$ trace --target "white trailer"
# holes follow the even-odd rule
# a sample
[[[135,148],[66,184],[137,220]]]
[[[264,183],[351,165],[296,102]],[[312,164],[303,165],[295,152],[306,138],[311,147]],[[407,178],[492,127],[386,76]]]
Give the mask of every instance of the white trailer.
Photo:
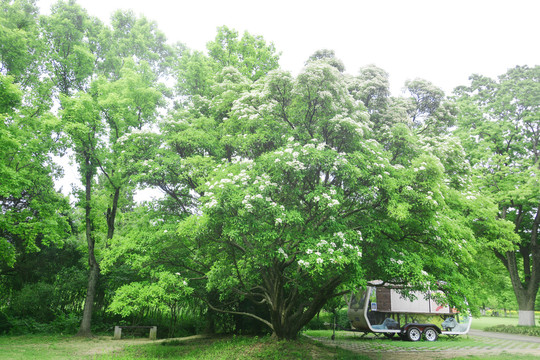
[[[426,340],[431,341],[437,340],[439,334],[455,336],[465,334],[470,330],[471,318],[469,314],[460,313],[449,305],[439,304],[435,300],[441,292],[412,292],[414,299],[412,300],[402,295],[398,288],[393,288],[386,286],[369,286],[364,290],[351,295],[348,301],[348,317],[353,328],[357,331],[380,334],[390,337],[397,335],[412,341],[419,341],[423,335]]]

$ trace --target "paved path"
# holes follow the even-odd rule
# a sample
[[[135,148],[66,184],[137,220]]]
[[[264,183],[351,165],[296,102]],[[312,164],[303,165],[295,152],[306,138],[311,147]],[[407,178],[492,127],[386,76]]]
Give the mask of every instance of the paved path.
[[[478,340],[478,345],[456,347],[449,343],[443,347],[439,344],[434,344],[431,346],[424,344],[418,347],[406,347],[400,346],[400,340],[392,340],[373,342],[373,338],[369,338],[353,340],[345,339],[340,339],[333,341],[328,338],[320,338],[312,337],[313,340],[319,341],[329,346],[338,346],[357,353],[365,355],[372,359],[397,359],[402,360],[425,359],[448,359],[462,356],[477,355],[475,356],[492,355],[497,355],[502,353],[511,354],[530,355],[531,359],[536,358],[540,358],[540,338],[527,336],[499,333],[486,332],[478,330],[471,330],[467,336],[469,339]]]
[[[503,333],[491,332],[487,332],[479,330],[475,330],[471,329],[469,332],[469,335],[474,336],[497,339],[518,341],[530,343],[540,343],[540,337],[521,335]]]

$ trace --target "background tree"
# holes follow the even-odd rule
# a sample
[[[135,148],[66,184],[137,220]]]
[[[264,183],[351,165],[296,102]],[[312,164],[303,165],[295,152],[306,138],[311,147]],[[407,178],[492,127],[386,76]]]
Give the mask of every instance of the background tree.
[[[159,29],[156,23],[148,20],[143,16],[136,17],[132,10],[126,11],[118,10],[111,17],[111,28],[107,27],[103,28],[98,34],[99,42],[98,56],[101,61],[97,65],[100,73],[111,79],[116,80],[121,76],[120,72],[124,64],[126,59],[130,59],[138,64],[143,61],[149,66],[153,74],[157,77],[167,77],[169,70],[172,53],[172,48],[166,42],[166,37]]]
[[[493,251],[508,271],[519,307],[519,325],[534,326],[534,306],[540,282],[540,249],[538,245],[538,230],[540,223],[540,191],[538,179],[539,164],[540,116],[540,67],[517,66],[495,80],[477,75],[471,76],[471,86],[457,88],[461,113],[458,132],[468,152],[468,158],[476,173],[475,182],[479,191],[491,197],[498,206],[498,218],[513,222],[515,247],[509,248],[501,247],[502,234],[492,233],[491,239]]]
[[[74,0],[67,2],[59,1],[51,7],[51,15],[40,17],[43,38],[45,39],[48,51],[46,58],[46,62],[51,79],[60,93],[68,95],[73,91],[82,90],[88,85],[90,78],[94,73],[97,57],[97,46],[95,37],[102,25],[99,21],[89,16],[85,9],[81,8]]]
[[[327,49],[319,49],[309,57],[306,63],[306,65],[314,61],[321,61],[326,63],[336,68],[339,72],[343,73],[345,71],[345,67],[342,61],[335,56],[335,51]]]
[[[92,196],[95,191],[93,186],[98,168],[102,175],[106,191],[109,195],[105,210],[106,234],[103,243],[108,243],[114,236],[117,213],[122,191],[133,191],[134,187],[126,188],[130,183],[130,171],[126,169],[125,162],[129,160],[124,155],[127,144],[121,139],[133,131],[138,131],[153,119],[162,94],[153,87],[155,77],[145,62],[138,67],[127,58],[118,80],[110,82],[103,78],[93,81],[89,93],[81,92],[74,98],[65,97],[63,101],[63,118],[75,152],[85,187],[85,196],[84,205],[90,272],[87,298],[79,335],[88,336],[91,332],[91,315],[100,270],[98,261],[95,255],[96,237],[94,230],[97,214]]]
[[[207,43],[208,54],[222,68],[230,66],[235,68],[242,74],[252,80],[257,80],[272,70],[277,68],[280,54],[276,52],[275,47],[273,43],[267,44],[262,36],[254,36],[245,31],[241,39],[238,38],[238,32],[225,26],[217,28],[217,34],[215,40]]]

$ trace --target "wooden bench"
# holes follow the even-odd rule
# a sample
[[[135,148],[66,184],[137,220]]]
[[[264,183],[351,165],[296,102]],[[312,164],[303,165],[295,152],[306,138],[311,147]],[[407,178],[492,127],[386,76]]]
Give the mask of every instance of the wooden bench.
[[[149,338],[151,340],[156,340],[157,334],[157,326],[115,326],[114,331],[114,339],[116,340],[120,340],[122,335],[122,329],[134,329],[143,328],[150,329]]]

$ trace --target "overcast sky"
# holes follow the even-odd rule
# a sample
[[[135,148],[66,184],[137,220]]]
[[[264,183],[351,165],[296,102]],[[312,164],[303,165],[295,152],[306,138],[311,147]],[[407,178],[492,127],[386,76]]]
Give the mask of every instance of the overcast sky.
[[[336,56],[344,62],[348,73],[357,74],[360,67],[373,63],[389,72],[393,95],[399,95],[405,80],[419,77],[429,80],[449,93],[456,86],[466,84],[470,75],[476,73],[494,77],[517,65],[536,65],[540,63],[540,0],[451,0],[380,0],[360,1],[344,0],[312,1],[278,0],[267,1],[245,0],[168,0],[78,0],[79,4],[91,14],[108,23],[111,15],[116,9],[131,9],[138,15],[143,15],[156,22],[171,43],[182,42],[192,49],[205,50],[206,43],[214,38],[217,26],[226,25],[242,33],[246,30],[254,35],[260,35],[273,43],[282,54],[280,63],[282,68],[297,74],[308,57],[318,49],[326,48],[335,50]],[[48,13],[53,0],[37,0],[42,13]]]

